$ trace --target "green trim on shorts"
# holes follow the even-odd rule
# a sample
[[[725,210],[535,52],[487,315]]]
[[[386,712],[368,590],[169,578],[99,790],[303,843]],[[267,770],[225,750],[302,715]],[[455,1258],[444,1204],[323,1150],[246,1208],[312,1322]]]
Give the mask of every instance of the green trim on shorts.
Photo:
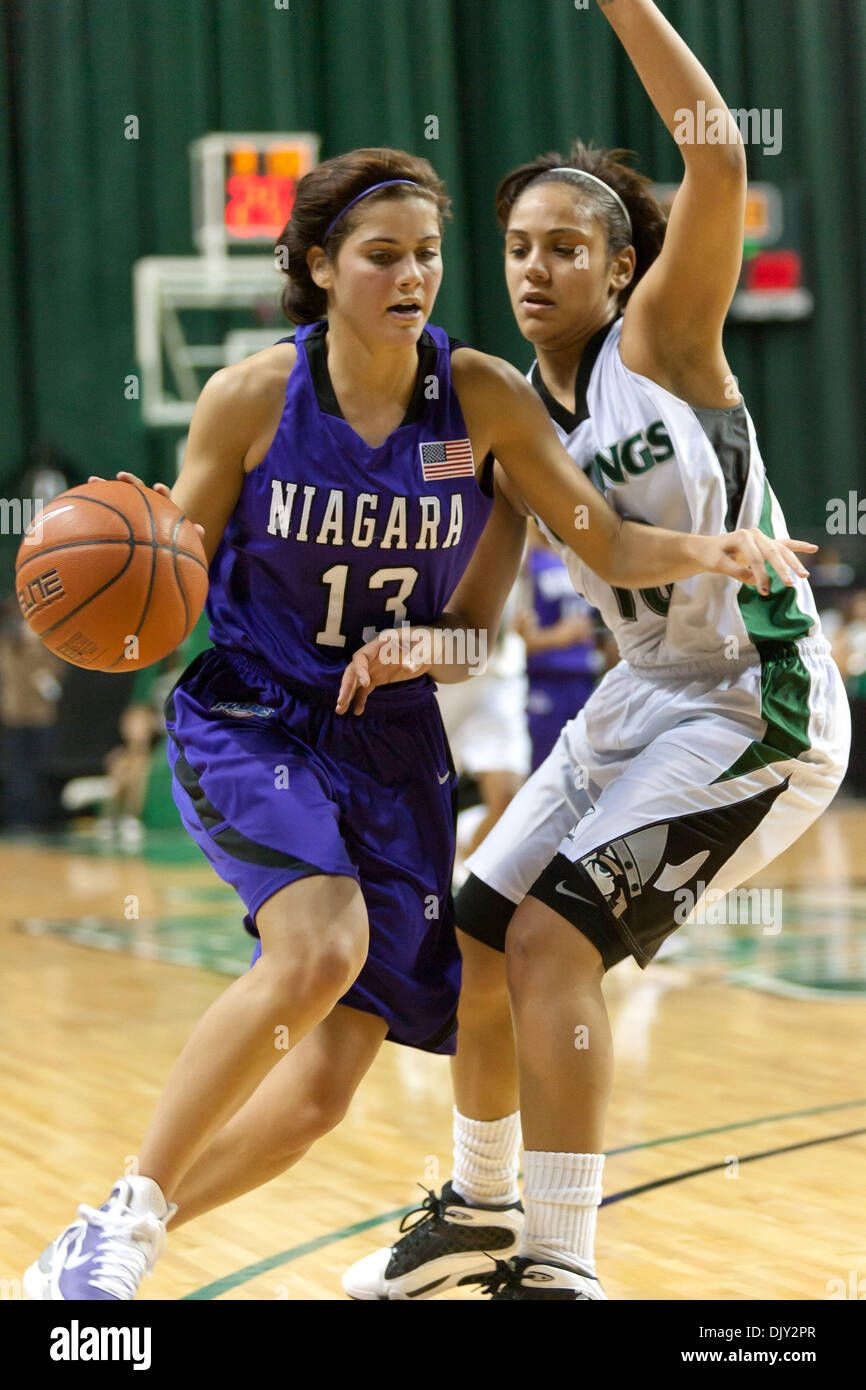
[[[760,652],[762,643],[790,642],[809,634],[814,624],[814,618],[802,612],[797,601],[796,589],[785,584],[774,572],[770,570],[770,594],[764,598],[754,587],[742,586],[738,595],[738,602],[747,633]],[[771,518],[772,501],[769,487],[765,480],[762,506],[758,529],[770,538],[775,539]]]
[[[798,757],[811,746],[809,734],[811,677],[794,643],[770,644],[759,645],[762,661],[761,686],[761,715],[768,725],[761,741],[752,742],[731,767],[714,780],[718,782],[745,775],[777,761]]]
[[[768,725],[762,739],[754,742],[715,782],[733,779],[778,761],[798,757],[811,746],[809,734],[811,678],[794,642],[811,631],[815,620],[800,609],[795,589],[787,585],[771,570],[769,596],[763,597],[753,587],[741,586],[738,602],[745,627],[761,658],[761,716]],[[767,537],[775,538],[771,519],[772,501],[770,489],[765,479],[759,528]]]

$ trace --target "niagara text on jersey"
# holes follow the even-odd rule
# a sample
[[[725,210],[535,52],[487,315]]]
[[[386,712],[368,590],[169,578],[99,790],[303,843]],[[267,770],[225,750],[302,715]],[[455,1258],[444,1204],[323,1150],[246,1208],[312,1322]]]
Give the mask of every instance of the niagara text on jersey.
[[[439,618],[467,565],[492,507],[492,458],[484,461],[479,484],[465,421],[451,381],[451,354],[457,345],[440,329],[428,324],[418,344],[419,367],[413,396],[401,425],[378,447],[370,447],[343,418],[328,372],[325,345],[325,321],[296,330],[297,361],[288,380],[283,415],[266,457],[245,478],[240,498],[212,565],[208,608],[213,642],[222,649],[259,659],[284,683],[327,691],[336,689],[347,660],[374,632],[406,623],[427,624]]]

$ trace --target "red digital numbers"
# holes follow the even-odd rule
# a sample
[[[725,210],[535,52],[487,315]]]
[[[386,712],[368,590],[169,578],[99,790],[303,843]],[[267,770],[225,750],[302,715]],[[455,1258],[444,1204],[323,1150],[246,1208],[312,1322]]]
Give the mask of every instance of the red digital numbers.
[[[290,217],[295,197],[297,182],[296,177],[270,173],[231,173],[226,179],[225,227],[230,236],[237,239],[258,238],[275,239],[283,230]]]

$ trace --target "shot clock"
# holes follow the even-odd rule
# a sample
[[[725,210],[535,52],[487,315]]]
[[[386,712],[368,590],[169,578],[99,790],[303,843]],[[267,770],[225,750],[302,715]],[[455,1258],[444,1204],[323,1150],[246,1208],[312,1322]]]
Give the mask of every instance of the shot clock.
[[[784,186],[765,182],[751,182],[748,188],[744,224],[744,248],[742,274],[728,316],[734,322],[792,322],[809,318],[814,310],[815,297],[804,281],[803,192],[796,182]],[[655,195],[668,212],[679,187],[673,183],[654,186]]]
[[[193,235],[197,251],[204,256],[222,256],[235,249],[271,247],[290,218],[298,181],[318,163],[319,137],[311,133],[238,133],[212,132],[191,144]]]

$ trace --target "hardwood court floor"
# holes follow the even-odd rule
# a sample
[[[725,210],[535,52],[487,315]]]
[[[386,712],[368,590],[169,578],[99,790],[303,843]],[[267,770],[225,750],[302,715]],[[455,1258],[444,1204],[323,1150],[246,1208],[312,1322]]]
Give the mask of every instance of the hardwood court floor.
[[[599,1217],[598,1265],[611,1299],[823,1299],[866,1282],[866,1228],[862,1177],[866,1160],[866,871],[866,806],[840,805],[758,882],[784,892],[784,928],[778,935],[750,926],[689,928],[678,950],[643,973],[626,961],[606,981],[616,1045],[617,1074],[607,1139],[606,1206]],[[73,1216],[79,1200],[99,1205],[139,1141],[165,1077],[196,1019],[250,955],[235,900],[176,836],[153,837],[142,856],[107,852],[81,836],[59,847],[0,841],[0,1044],[0,1296],[15,1297],[23,1268]],[[142,1295],[154,1299],[333,1299],[342,1297],[339,1274],[350,1261],[393,1239],[398,1215],[449,1174],[451,1103],[447,1061],[386,1044],[342,1125],[289,1174],[178,1231]]]

